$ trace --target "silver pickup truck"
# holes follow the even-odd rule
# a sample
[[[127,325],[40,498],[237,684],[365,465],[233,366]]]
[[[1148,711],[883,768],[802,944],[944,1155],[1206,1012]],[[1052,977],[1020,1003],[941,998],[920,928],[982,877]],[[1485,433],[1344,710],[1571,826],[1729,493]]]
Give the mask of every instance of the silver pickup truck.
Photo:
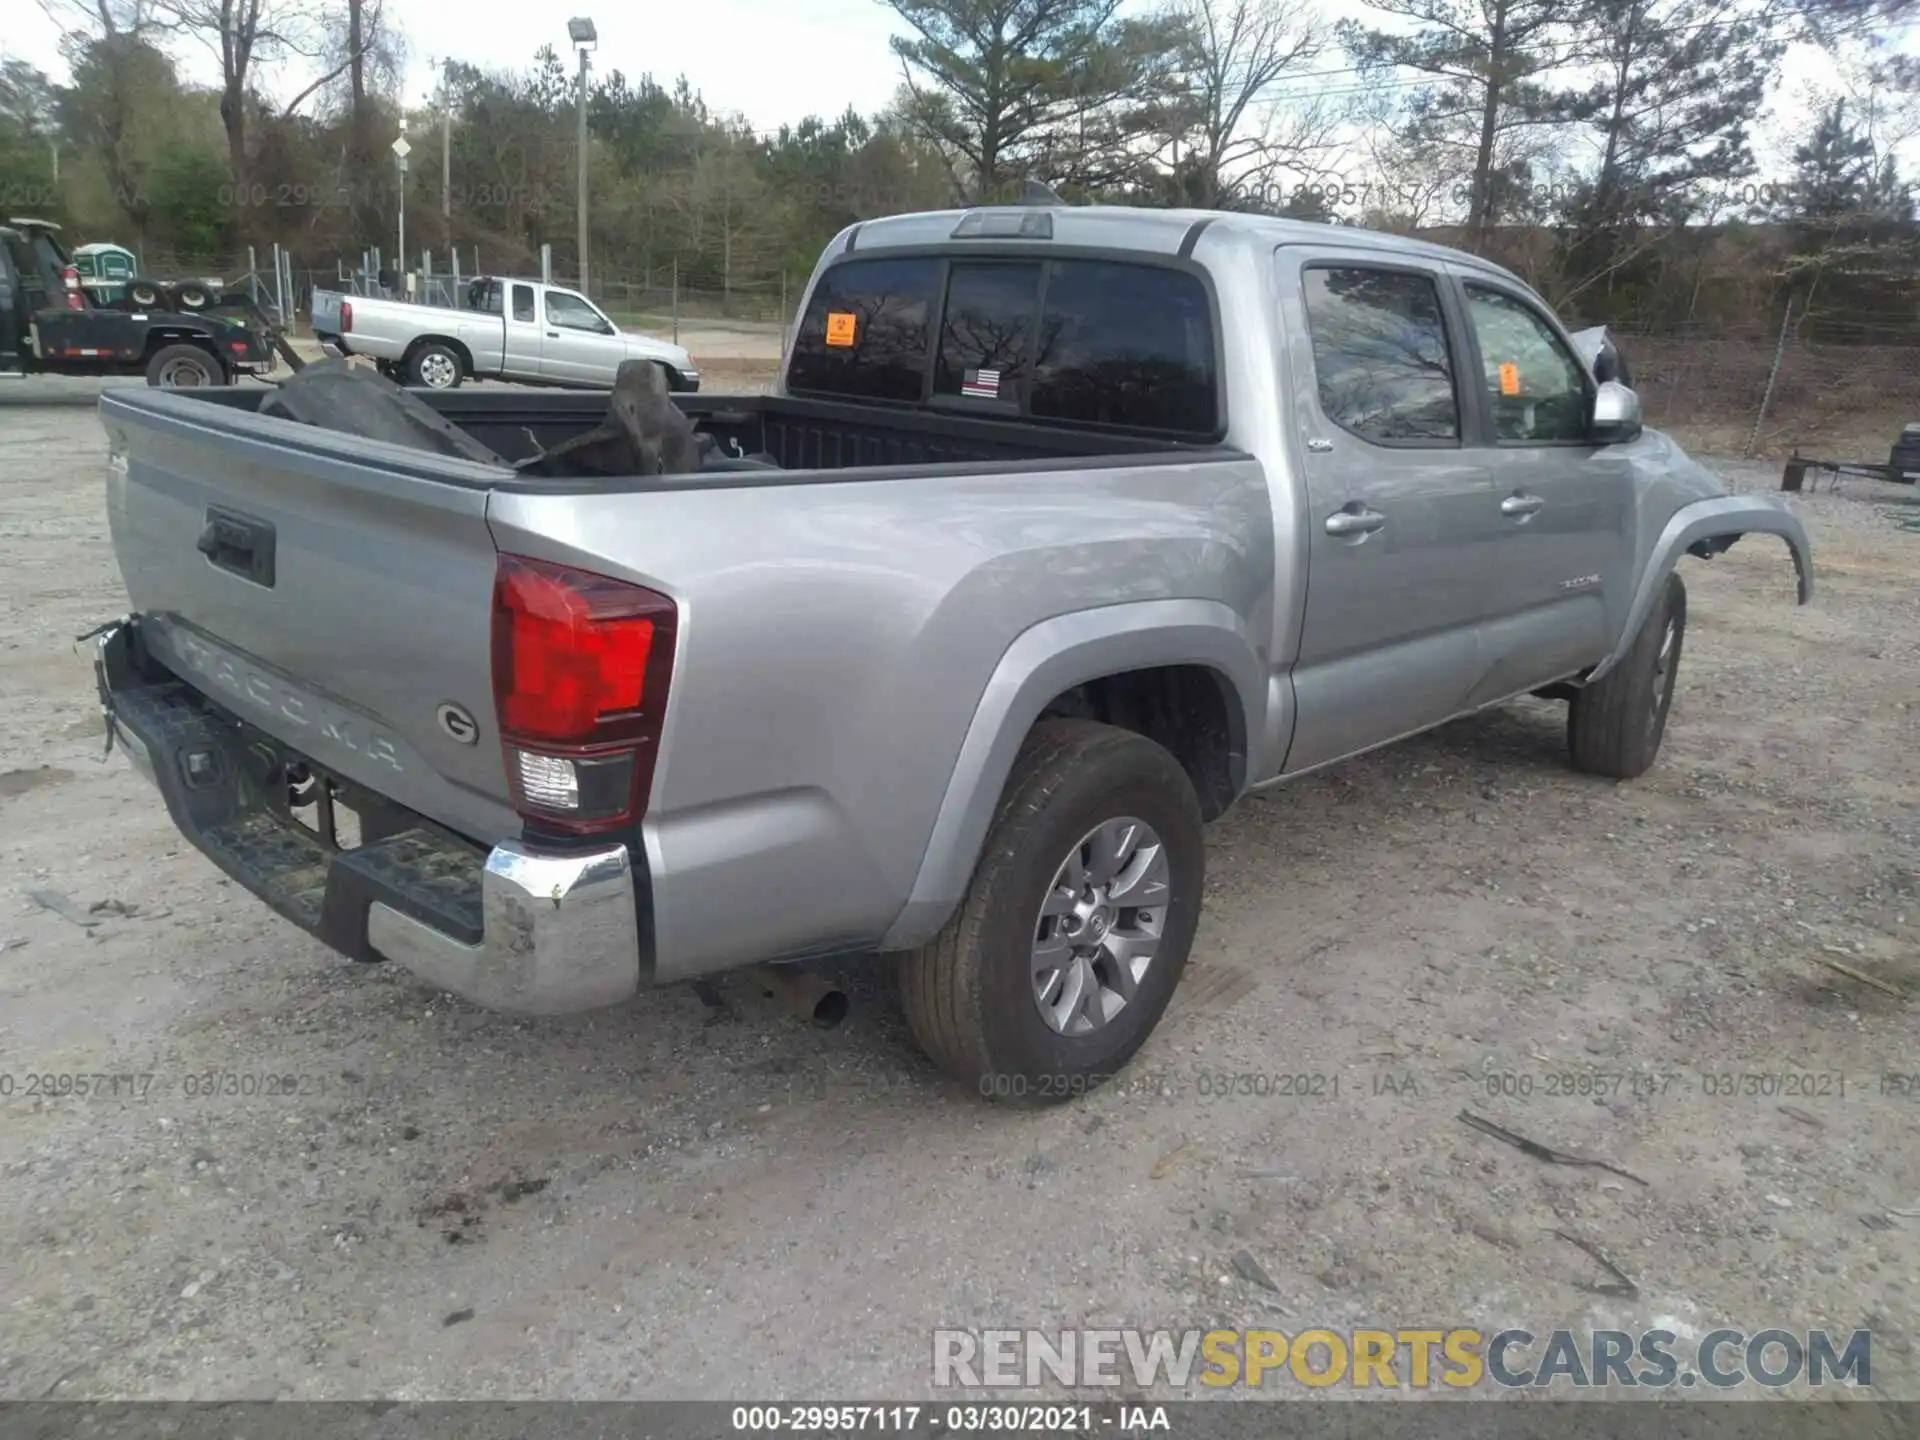
[[[343,354],[369,356],[396,381],[429,389],[452,389],[467,379],[498,378],[522,383],[577,388],[608,388],[621,362],[637,359],[660,365],[671,391],[697,392],[700,378],[686,350],[673,343],[623,331],[599,308],[579,292],[533,280],[480,276],[462,286],[459,309],[315,290],[312,302],[312,328],[320,342]]]
[[[812,276],[775,394],[675,400],[727,452],[772,456],[779,469],[566,480],[406,449],[257,414],[256,392],[108,392],[110,530],[135,613],[103,634],[97,670],[109,728],[197,847],[283,915],[357,961],[393,961],[486,1007],[544,1013],[613,1004],[651,985],[748,965],[870,953],[894,956],[910,1028],[940,1066],[986,1095],[1038,1101],[1081,1092],[1126,1062],[1162,1015],[1189,955],[1203,894],[1204,826],[1243,794],[1529,692],[1568,701],[1571,764],[1625,780],[1653,763],[1668,719],[1687,616],[1679,565],[1757,531],[1786,541],[1807,601],[1812,561],[1801,523],[1771,498],[1734,495],[1640,419],[1632,391],[1594,380],[1551,311],[1514,276],[1473,256],[1396,237],[1255,216],[1011,206],[902,216],[856,225],[835,238]],[[596,423],[603,396],[465,391],[422,398],[510,463]]]

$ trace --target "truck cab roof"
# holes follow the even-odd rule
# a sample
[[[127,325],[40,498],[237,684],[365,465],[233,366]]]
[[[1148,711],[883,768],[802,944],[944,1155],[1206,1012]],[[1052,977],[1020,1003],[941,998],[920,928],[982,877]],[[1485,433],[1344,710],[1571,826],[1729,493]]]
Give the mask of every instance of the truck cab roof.
[[[949,246],[958,241],[1041,243],[1060,247],[1134,251],[1186,258],[1204,237],[1213,244],[1223,241],[1250,249],[1309,243],[1408,255],[1472,267],[1531,290],[1512,272],[1468,252],[1413,237],[1289,218],[1201,209],[1160,210],[1120,206],[1005,205],[909,214],[862,222],[845,231],[842,254],[878,249]]]

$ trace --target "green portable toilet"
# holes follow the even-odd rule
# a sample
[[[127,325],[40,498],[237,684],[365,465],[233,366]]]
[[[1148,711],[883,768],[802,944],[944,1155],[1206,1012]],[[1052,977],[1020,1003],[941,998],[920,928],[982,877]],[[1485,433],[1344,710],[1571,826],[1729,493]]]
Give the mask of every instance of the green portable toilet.
[[[97,303],[108,303],[125,298],[127,285],[138,269],[133,251],[116,244],[103,242],[79,246],[73,253],[73,262],[91,299]]]

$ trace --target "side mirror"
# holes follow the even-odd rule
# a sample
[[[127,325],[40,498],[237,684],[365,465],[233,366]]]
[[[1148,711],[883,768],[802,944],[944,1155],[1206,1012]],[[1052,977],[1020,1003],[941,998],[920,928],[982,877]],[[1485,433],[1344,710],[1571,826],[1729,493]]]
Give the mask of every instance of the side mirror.
[[[1635,392],[1619,382],[1609,380],[1598,385],[1590,420],[1588,437],[1594,444],[1612,444],[1628,442],[1638,438],[1643,430],[1640,400]]]

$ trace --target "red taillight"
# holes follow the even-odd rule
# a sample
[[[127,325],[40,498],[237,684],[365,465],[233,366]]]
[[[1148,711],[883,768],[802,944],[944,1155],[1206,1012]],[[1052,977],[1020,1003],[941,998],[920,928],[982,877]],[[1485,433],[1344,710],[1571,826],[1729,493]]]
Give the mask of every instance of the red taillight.
[[[503,554],[498,559],[494,597],[492,666],[496,710],[515,807],[524,815],[572,830],[597,830],[628,823],[644,810],[672,667],[676,612],[672,600],[646,588],[545,561]]]
[[[86,307],[79,272],[75,267],[68,266],[61,269],[60,274],[67,293],[66,300],[67,309],[80,310]]]
[[[351,332],[353,323],[353,310],[350,302],[343,300],[340,305],[340,324],[341,334]]]

